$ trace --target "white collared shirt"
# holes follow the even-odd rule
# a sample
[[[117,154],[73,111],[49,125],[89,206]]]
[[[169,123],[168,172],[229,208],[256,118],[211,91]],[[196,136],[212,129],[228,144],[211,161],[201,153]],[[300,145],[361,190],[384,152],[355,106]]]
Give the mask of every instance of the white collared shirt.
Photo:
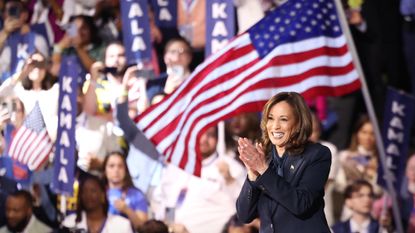
[[[352,219],[350,219],[350,228],[351,232],[368,233],[369,233],[369,231],[370,219],[368,219],[361,224],[359,224]]]

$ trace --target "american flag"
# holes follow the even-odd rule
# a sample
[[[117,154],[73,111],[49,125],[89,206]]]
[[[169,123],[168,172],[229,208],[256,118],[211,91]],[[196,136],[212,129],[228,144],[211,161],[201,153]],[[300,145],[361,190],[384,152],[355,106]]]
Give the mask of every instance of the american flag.
[[[138,126],[151,141],[155,144],[158,151],[165,156],[167,160],[192,174],[200,175],[201,163],[201,158],[198,154],[198,138],[204,130],[222,120],[244,112],[261,111],[264,104],[269,98],[281,91],[292,91],[301,93],[306,99],[324,95],[333,95],[338,96],[351,92],[360,88],[360,81],[339,22],[335,4],[332,0],[290,0],[272,11],[265,17],[246,32],[235,38],[223,49],[205,60],[179,88],[157,105],[151,107],[138,118]]]
[[[9,151],[10,156],[21,163],[27,165],[30,170],[36,170],[40,168],[48,158],[53,148],[53,144],[47,132],[40,108],[37,101],[32,111],[27,115],[25,120],[22,126],[18,130],[11,143]]]

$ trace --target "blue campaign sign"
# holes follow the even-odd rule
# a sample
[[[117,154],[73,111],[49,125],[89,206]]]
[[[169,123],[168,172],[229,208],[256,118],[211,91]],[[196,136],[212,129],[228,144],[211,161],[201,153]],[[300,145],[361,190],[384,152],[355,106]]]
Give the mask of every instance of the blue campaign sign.
[[[233,0],[211,0],[206,2],[206,42],[205,53],[206,57],[224,47],[228,42],[235,34],[235,18],[234,16],[235,12],[233,2]]]
[[[59,79],[59,96],[58,119],[58,129],[56,143],[56,147],[54,163],[53,189],[58,193],[68,195],[73,195],[73,186],[75,170],[75,148],[76,150],[75,134],[77,107],[78,68],[79,64],[75,55],[70,55],[68,56],[63,56]]]
[[[385,148],[386,160],[386,169],[389,169],[395,189],[399,192],[405,169],[405,164],[408,154],[409,144],[411,129],[414,117],[415,98],[412,96],[388,87],[387,99],[385,109],[382,135]],[[378,183],[386,188],[386,183],[384,179],[384,168],[379,165],[378,174]]]
[[[34,53],[36,49],[35,44],[35,40],[36,34],[32,32],[22,35],[18,32],[15,32],[8,38],[6,46],[10,48],[11,53],[10,74],[14,74],[16,72],[21,70],[26,60],[30,55],[30,54]]]
[[[123,37],[123,41],[126,49],[126,53],[128,64],[143,63],[147,62],[151,60],[151,49],[150,30],[148,14],[148,7],[147,0],[125,0],[121,1],[122,27]]]
[[[158,27],[163,28],[173,28],[177,27],[177,1],[159,0],[151,0],[151,5],[153,9],[155,22]]]

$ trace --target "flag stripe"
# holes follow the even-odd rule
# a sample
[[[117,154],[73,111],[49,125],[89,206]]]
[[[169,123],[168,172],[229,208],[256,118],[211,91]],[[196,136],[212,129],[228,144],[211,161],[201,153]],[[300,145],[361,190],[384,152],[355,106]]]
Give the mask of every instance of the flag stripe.
[[[20,153],[23,154],[24,158],[20,161],[24,164],[28,164],[28,163],[32,156],[33,152],[39,145],[44,138],[47,137],[47,133],[48,132],[44,131],[37,135],[35,134],[37,133],[32,132],[31,136],[28,140],[23,143],[25,144],[24,146],[25,150]]]
[[[49,139],[49,137],[46,130],[43,130],[38,136],[37,134],[36,142],[35,140],[33,144],[36,145],[30,148],[31,154],[35,155],[39,155],[42,154],[41,152],[44,147],[48,147],[51,143]],[[37,158],[36,156],[30,156],[28,160],[24,162],[26,163],[25,164],[31,165]]]
[[[19,159],[23,164],[26,159],[27,152],[26,154],[27,149],[30,145],[31,142],[36,135],[29,131],[26,132],[27,138],[26,136],[25,140],[20,140],[20,149],[18,153],[19,155]]]

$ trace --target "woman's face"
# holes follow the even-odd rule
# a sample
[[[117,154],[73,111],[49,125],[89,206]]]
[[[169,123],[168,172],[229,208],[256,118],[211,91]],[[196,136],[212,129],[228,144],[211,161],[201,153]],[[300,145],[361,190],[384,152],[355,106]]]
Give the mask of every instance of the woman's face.
[[[266,127],[268,135],[272,144],[273,144],[279,149],[285,149],[286,144],[290,138],[295,126],[296,121],[292,107],[285,101],[282,101],[272,106],[267,117]]]
[[[177,66],[181,66],[186,69],[188,68],[191,61],[191,51],[188,49],[186,44],[180,41],[176,41],[176,42],[171,43],[167,49],[166,50],[164,57],[164,61],[167,67]]]
[[[83,192],[78,195],[81,195],[81,200],[84,207],[86,211],[92,210],[96,210],[96,209],[101,207],[104,203],[106,193],[102,190],[101,189],[99,185],[95,180],[89,179],[88,178],[83,185]]]
[[[90,29],[83,19],[79,18],[77,18],[72,22],[76,25],[77,31],[77,35],[76,35],[74,40],[76,40],[78,41],[74,43],[76,44],[83,45],[86,45],[90,43],[91,41],[91,34]]]
[[[241,137],[245,137],[250,129],[249,130],[250,122],[249,115],[247,114],[240,114],[231,119],[230,124],[230,130],[233,135],[236,135]]]
[[[28,75],[29,80],[33,81],[31,82],[35,82],[39,83],[42,82],[46,75],[46,68],[45,59],[41,54],[35,53],[37,54],[33,54],[30,58],[38,64],[40,64],[34,67]]]
[[[357,134],[357,141],[358,145],[362,146],[367,150],[373,150],[375,146],[375,137],[372,124],[369,122],[368,122],[364,124],[363,125],[359,130]]]
[[[105,169],[105,174],[107,178],[108,181],[113,184],[122,184],[126,174],[126,170],[125,166],[124,161],[119,155],[110,155],[107,162]]]

